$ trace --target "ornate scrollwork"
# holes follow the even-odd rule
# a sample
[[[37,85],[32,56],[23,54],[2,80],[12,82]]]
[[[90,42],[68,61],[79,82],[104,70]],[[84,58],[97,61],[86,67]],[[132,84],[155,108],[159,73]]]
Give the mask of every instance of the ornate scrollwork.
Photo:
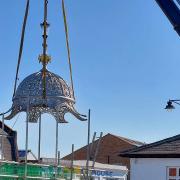
[[[13,100],[12,110],[10,115],[5,118],[9,120],[11,119],[17,114],[20,112],[27,112],[29,109],[29,121],[32,122],[37,122],[40,115],[40,114],[47,113],[53,115],[56,120],[60,123],[64,123],[68,122],[64,119],[64,115],[69,112],[73,114],[77,119],[82,120],[86,120],[83,116],[76,111],[74,107],[75,101],[74,101],[71,88],[69,88],[65,81],[59,76],[49,71],[46,72],[46,98],[44,99],[42,95],[43,93],[43,85],[42,70],[40,71],[30,75],[23,80],[18,87],[14,97]]]

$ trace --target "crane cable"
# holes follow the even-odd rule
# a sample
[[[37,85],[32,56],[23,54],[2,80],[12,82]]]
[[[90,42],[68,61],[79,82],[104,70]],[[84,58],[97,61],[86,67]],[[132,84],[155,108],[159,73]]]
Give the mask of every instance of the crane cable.
[[[22,54],[23,50],[24,39],[26,27],[27,19],[29,11],[29,1],[31,0],[27,0],[26,6],[24,19],[22,29],[20,44],[19,51],[18,60],[16,72],[14,87],[13,97],[15,96],[17,85],[19,70],[20,65],[21,61]]]
[[[63,12],[64,24],[66,39],[66,44],[68,56],[68,62],[69,66],[70,78],[71,84],[72,94],[75,101],[74,88],[73,82],[72,71],[71,58],[70,53],[69,40],[68,31],[68,27],[66,17],[66,13],[65,9],[64,0],[62,0],[62,8]]]

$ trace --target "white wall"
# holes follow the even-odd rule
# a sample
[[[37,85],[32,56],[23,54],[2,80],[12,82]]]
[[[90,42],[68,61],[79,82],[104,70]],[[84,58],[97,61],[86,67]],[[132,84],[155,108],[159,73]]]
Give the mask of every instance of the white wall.
[[[164,159],[158,158],[132,158],[131,161],[131,168],[130,172],[131,176],[131,180],[167,180],[167,167],[178,166],[180,167],[180,158],[168,158]]]

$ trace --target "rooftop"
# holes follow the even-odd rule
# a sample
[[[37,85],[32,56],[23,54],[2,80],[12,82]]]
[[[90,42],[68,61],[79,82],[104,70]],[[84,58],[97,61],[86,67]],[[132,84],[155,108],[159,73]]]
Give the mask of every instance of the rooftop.
[[[140,147],[134,148],[133,149],[121,152],[120,151],[120,156],[124,157],[137,158],[180,158],[180,135],[177,135],[172,137],[164,139],[163,140],[148,144],[144,145]]]
[[[109,134],[116,137],[120,139],[129,143],[130,144],[137,146],[141,146],[146,144],[146,143],[134,140],[120,136],[115,136],[117,135]]]

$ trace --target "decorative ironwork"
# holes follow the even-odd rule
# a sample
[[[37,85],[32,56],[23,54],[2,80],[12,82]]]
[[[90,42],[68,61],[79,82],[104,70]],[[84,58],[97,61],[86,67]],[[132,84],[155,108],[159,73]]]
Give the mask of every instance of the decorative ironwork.
[[[40,115],[44,113],[48,113],[54,116],[58,123],[66,123],[68,122],[64,119],[64,115],[69,112],[75,116],[78,119],[82,121],[86,120],[83,115],[79,114],[75,109],[74,107],[75,101],[73,98],[72,90],[71,89],[61,77],[47,70],[46,71],[46,98],[44,99],[42,95],[43,89],[43,72],[42,70],[40,71],[30,75],[23,80],[18,87],[14,97],[13,98],[13,102],[11,114],[4,119],[11,120],[14,116],[20,112],[27,112],[28,102],[29,104],[29,122],[37,122]]]

